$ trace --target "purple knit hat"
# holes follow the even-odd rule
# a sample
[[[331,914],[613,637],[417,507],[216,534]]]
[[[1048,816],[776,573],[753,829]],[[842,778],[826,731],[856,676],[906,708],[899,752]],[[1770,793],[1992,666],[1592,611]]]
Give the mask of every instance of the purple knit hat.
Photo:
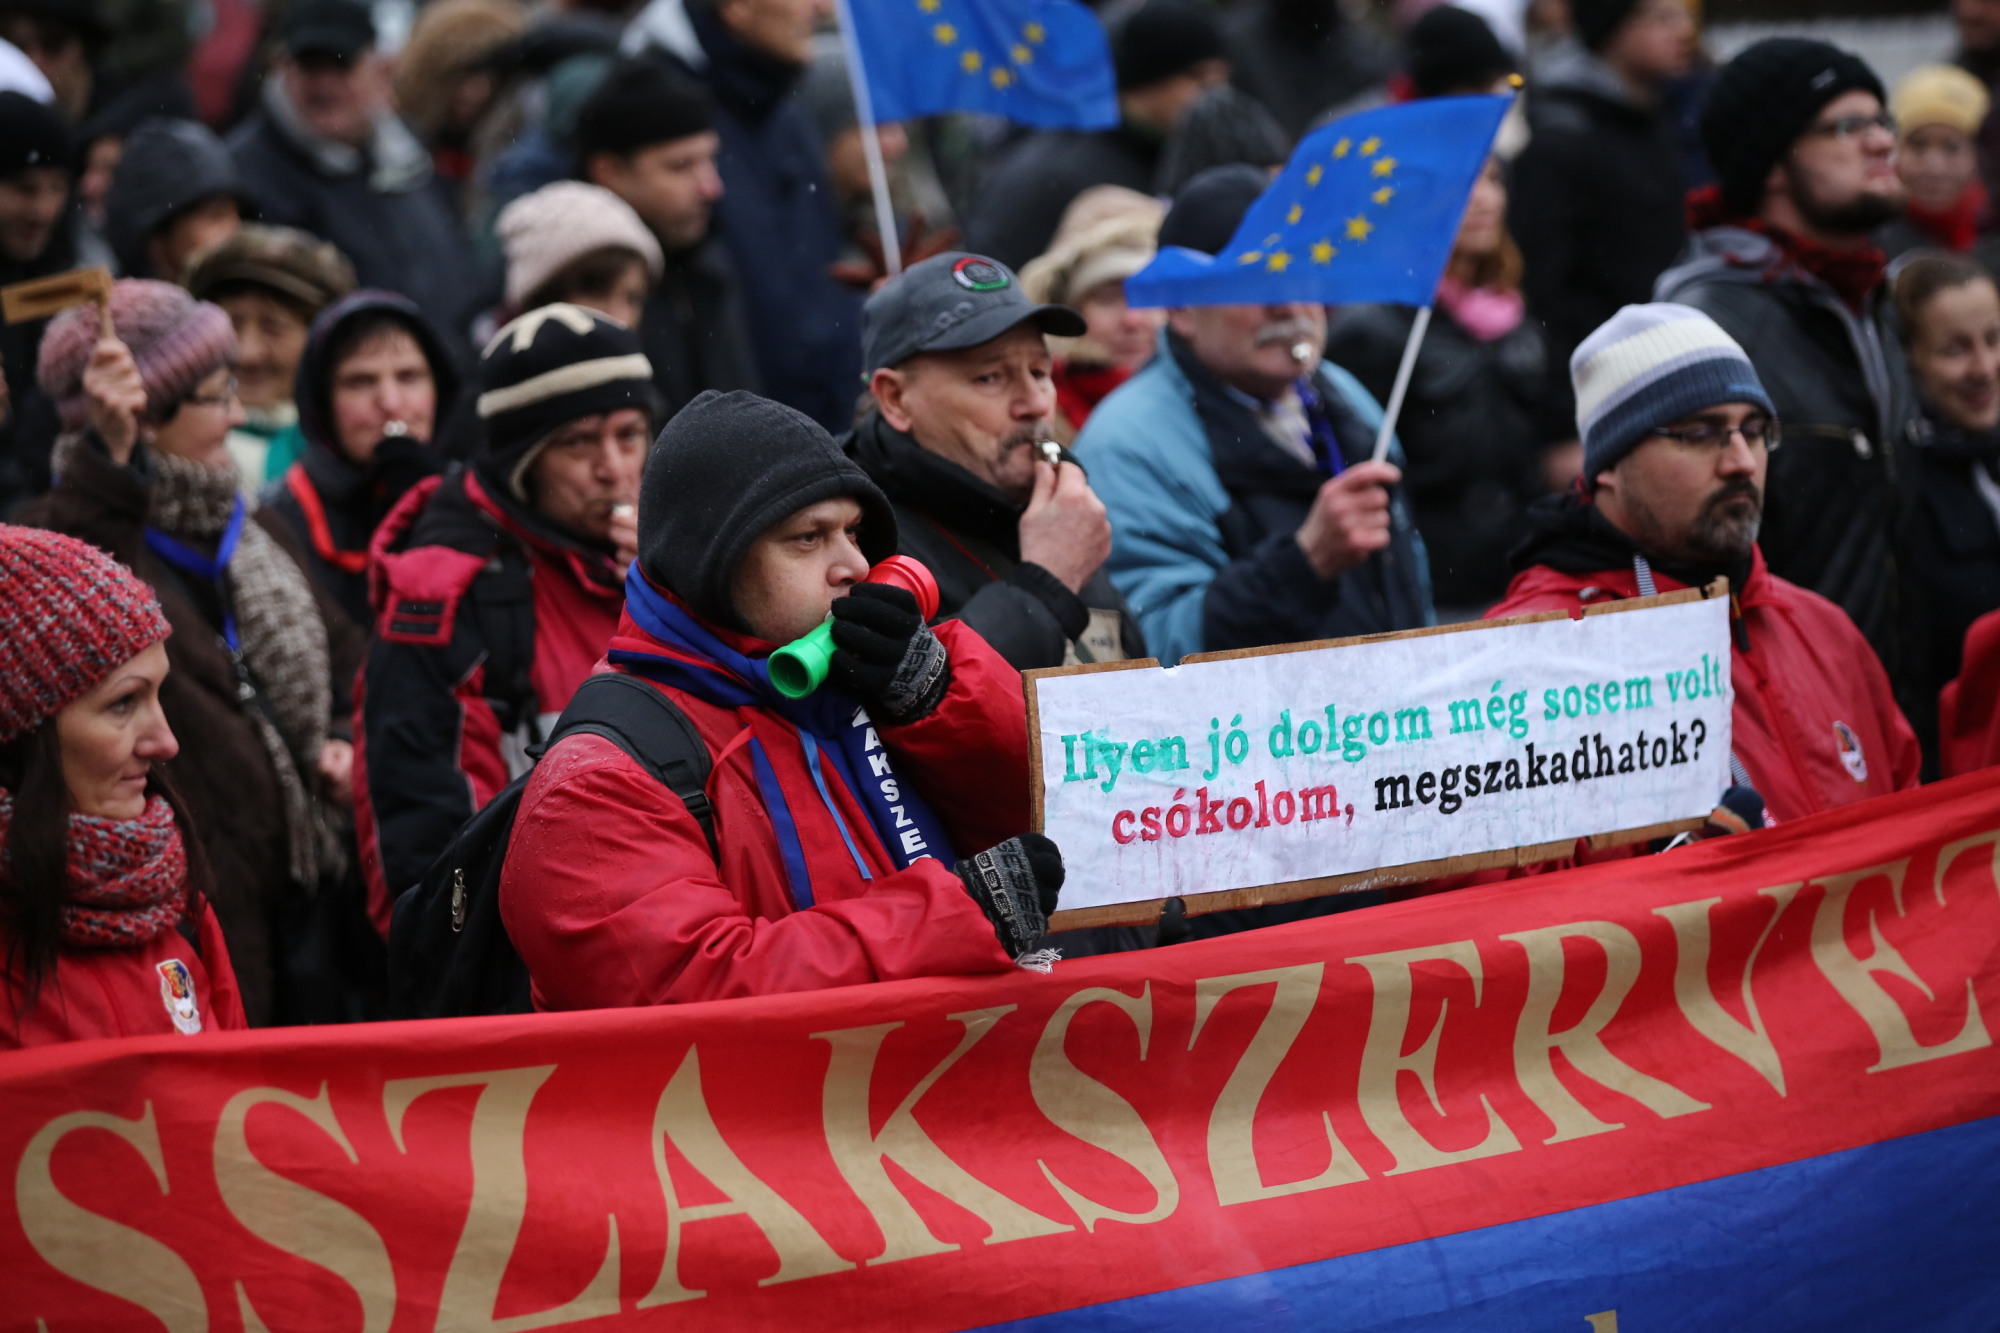
[[[228,315],[215,304],[198,301],[177,285],[153,280],[132,279],[115,282],[110,303],[115,329],[132,354],[146,391],[149,407],[158,410],[174,405],[235,354],[235,337]],[[87,304],[64,311],[51,322],[42,341],[38,365],[38,382],[58,407],[64,429],[75,430],[88,420],[88,402],[82,387],[82,377],[101,333],[97,307]]]
[[[82,540],[53,532],[0,524],[0,744],[18,738],[90,691],[115,669],[171,632],[152,590],[126,567]]]

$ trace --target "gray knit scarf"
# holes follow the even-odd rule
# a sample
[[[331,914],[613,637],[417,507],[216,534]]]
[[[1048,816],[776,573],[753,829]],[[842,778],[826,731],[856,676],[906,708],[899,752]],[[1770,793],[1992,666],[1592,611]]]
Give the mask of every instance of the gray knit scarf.
[[[241,706],[269,757],[278,782],[286,817],[290,876],[297,885],[315,891],[324,874],[337,870],[342,851],[333,823],[316,794],[316,762],[327,737],[331,708],[331,666],[326,630],[306,574],[258,523],[246,521],[226,575],[245,666],[270,708],[268,712],[253,701]],[[168,535],[203,548],[212,547],[227,526],[240,483],[233,463],[213,467],[154,451],[149,454],[153,475],[148,502],[147,523]],[[82,446],[81,436],[67,436],[58,444],[55,466],[59,473],[68,451]]]

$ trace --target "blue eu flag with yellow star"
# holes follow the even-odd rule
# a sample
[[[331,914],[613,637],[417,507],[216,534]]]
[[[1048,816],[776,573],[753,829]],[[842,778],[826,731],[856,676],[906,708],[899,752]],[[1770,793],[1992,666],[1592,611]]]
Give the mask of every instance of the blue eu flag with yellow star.
[[[1512,98],[1506,95],[1425,99],[1346,116],[1305,137],[1273,184],[1253,203],[1224,251],[1214,256],[1170,246],[1125,283],[1127,301],[1136,306],[1374,302],[1429,306],[1450,255],[1464,209]]]
[[[846,0],[876,122],[885,122],[955,111],[984,112],[1040,128],[1104,128],[1119,122],[1115,85],[1106,36],[1094,14],[1074,0]]]

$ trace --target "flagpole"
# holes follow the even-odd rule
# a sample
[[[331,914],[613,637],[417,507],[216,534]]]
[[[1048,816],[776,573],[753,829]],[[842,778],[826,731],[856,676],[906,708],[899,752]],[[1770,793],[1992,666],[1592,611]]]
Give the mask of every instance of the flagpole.
[[[837,0],[838,16],[848,70],[848,75],[869,176],[886,274],[892,277],[902,272],[902,261],[884,160],[882,156],[866,74],[848,0]]]
[[[1418,309],[1398,369],[1375,443],[1372,459],[1376,462],[1383,462],[1403,405],[1420,345],[1427,331],[1432,315],[1432,305],[1426,304]]]

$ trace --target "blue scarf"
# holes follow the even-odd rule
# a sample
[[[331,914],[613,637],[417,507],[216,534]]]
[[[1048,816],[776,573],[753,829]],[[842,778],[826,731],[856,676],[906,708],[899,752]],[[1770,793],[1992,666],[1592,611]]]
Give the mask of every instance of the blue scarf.
[[[142,532],[145,542],[155,555],[185,575],[200,579],[214,590],[222,609],[222,635],[231,656],[240,655],[241,649],[232,600],[223,579],[241,538],[246,511],[243,499],[239,494],[235,499],[231,514],[212,558],[156,528],[147,525]]]
[[[799,701],[786,698],[770,684],[768,662],[738,653],[656,589],[636,569],[626,580],[626,609],[636,625],[656,641],[713,665],[705,667],[664,654],[614,648],[607,656],[613,664],[721,707],[759,709],[779,716],[796,730],[806,767],[864,882],[873,877],[830,790],[825,771],[830,767],[867,814],[876,835],[899,870],[929,856],[949,866],[957,860],[937,818],[920,796],[897,776],[888,753],[865,712],[853,699],[827,687]],[[802,910],[815,902],[803,848],[786,797],[759,739],[748,744],[761,796],[777,833],[793,904]]]

